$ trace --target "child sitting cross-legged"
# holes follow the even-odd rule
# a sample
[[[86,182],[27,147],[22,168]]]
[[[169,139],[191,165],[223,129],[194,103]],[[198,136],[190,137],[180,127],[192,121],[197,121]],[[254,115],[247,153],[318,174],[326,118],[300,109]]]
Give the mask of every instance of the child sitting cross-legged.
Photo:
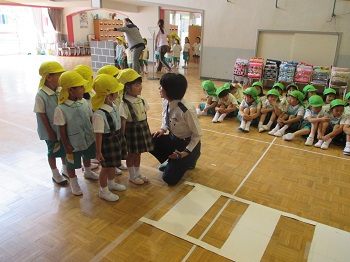
[[[238,130],[244,132],[244,133],[248,133],[250,129],[250,125],[251,125],[253,121],[257,122],[257,120],[260,115],[260,109],[261,105],[258,98],[258,93],[257,89],[253,87],[249,87],[243,91],[244,95],[244,99],[240,105],[239,109],[238,118],[241,122],[240,126],[239,126]]]
[[[315,136],[318,128],[318,125],[323,122],[328,122],[331,120],[328,116],[324,116],[324,112],[322,111],[322,107],[324,103],[322,97],[321,97],[317,95],[314,95],[309,98],[309,102],[310,106],[309,107],[306,111],[304,115],[304,120],[302,124],[301,129],[293,133],[289,133],[283,136],[284,141],[285,140],[291,140],[296,137],[299,136],[305,135],[309,135],[307,139],[306,140],[305,145],[309,146],[313,145],[314,139]]]
[[[218,97],[216,94],[216,88],[213,82],[209,80],[205,80],[207,81],[202,82],[202,86],[203,90],[206,94],[206,103],[200,103],[197,108],[196,111],[198,116],[201,115],[206,115],[208,114],[215,115],[215,107],[217,106],[218,102]]]
[[[218,104],[215,108],[216,113],[215,114],[214,118],[212,120],[213,123],[220,122],[222,122],[227,115],[232,114],[234,115],[235,110],[236,112],[237,106],[237,101],[235,97],[230,93],[230,85],[231,84],[227,83],[225,85],[221,87],[216,90],[216,93],[219,98]]]
[[[323,109],[325,112],[329,111],[330,107],[331,100],[332,101],[336,99],[336,91],[332,88],[326,88],[323,93],[323,100],[325,104],[323,105]]]
[[[330,107],[329,111],[328,111],[324,114],[330,117],[330,121],[320,123],[318,129],[318,142],[313,146],[323,149],[328,149],[329,145],[334,138],[338,135],[342,133],[343,129],[343,125],[341,125],[341,122],[343,115],[345,104],[341,99],[335,99],[330,102]]]
[[[267,134],[280,137],[284,135],[286,130],[290,128],[293,130],[298,130],[300,126],[302,117],[303,117],[305,109],[302,103],[304,96],[300,91],[295,90],[290,93],[287,99],[288,105],[280,115],[277,120],[277,123],[274,129],[273,129]]]
[[[261,132],[270,130],[271,126],[279,116],[281,114],[282,110],[281,104],[279,98],[280,94],[277,90],[273,89],[272,89],[268,91],[267,95],[267,99],[260,103],[262,104],[261,111],[261,115],[258,127],[258,131]],[[268,122],[265,126],[264,123],[265,121],[269,121]]]

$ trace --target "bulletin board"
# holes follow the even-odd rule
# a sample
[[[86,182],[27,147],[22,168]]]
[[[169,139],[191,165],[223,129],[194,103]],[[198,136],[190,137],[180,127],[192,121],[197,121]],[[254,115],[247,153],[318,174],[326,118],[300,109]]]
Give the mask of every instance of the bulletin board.
[[[290,31],[258,30],[256,54],[257,57],[269,58],[284,61],[284,60],[301,62],[300,61],[315,65],[320,65],[325,66],[332,65],[336,65],[338,54],[338,49],[341,33],[325,32],[314,32]]]

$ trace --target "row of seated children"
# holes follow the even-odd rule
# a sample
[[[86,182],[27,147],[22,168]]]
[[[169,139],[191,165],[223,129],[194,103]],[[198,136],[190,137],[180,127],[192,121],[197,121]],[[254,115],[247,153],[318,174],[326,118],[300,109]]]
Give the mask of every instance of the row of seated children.
[[[61,186],[69,183],[64,176],[68,177],[72,192],[76,196],[82,194],[75,171],[81,167],[81,157],[84,164],[84,177],[100,181],[99,197],[108,201],[116,201],[120,198],[109,190],[124,191],[126,187],[113,181],[117,166],[121,166],[121,160],[126,158],[129,174],[129,181],[139,185],[148,181],[147,177],[140,174],[140,153],[152,150],[153,145],[148,126],[145,130],[141,129],[143,134],[132,132],[133,139],[129,139],[129,126],[138,127],[139,123],[132,116],[146,115],[147,106],[139,106],[147,104],[140,97],[142,77],[130,68],[120,71],[114,66],[109,65],[101,68],[98,72],[98,77],[94,80],[91,68],[85,65],[79,65],[71,71],[66,71],[58,62],[51,61],[42,63],[39,69],[41,79],[35,101],[34,111],[37,116],[39,138],[46,141],[48,152],[48,160],[52,173],[52,180]],[[103,165],[100,175],[90,170],[91,161],[94,157]],[[124,95],[120,107],[120,113],[115,103],[118,99],[118,94],[124,87]],[[56,168],[56,158],[62,158],[62,175]],[[141,111],[134,112],[134,102]],[[145,134],[149,135],[147,142],[144,140]]]
[[[302,92],[298,90],[298,86],[294,83],[287,86],[286,91],[286,96],[283,95],[284,87],[282,83],[275,83],[272,89],[268,91],[266,96],[263,95],[263,86],[261,82],[254,82],[252,86],[244,90],[237,85],[228,83],[223,86],[218,88],[209,80],[202,82],[202,86],[207,96],[206,103],[202,103],[198,105],[197,112],[198,116],[209,114],[214,115],[212,122],[222,122],[226,116],[237,116],[240,122],[238,130],[245,133],[249,132],[251,123],[257,125],[259,132],[269,131],[268,134],[283,138],[285,140],[292,140],[296,137],[301,136],[308,136],[306,140],[305,145],[309,146],[314,144],[315,137],[317,141],[314,146],[323,149],[327,149],[332,140],[344,132],[346,137],[346,145],[343,151],[344,154],[350,155],[350,107],[349,105],[350,93],[346,94],[345,102],[340,99],[336,99],[336,91],[331,88],[324,89],[323,97],[316,94],[317,89],[312,85],[307,85],[303,88]],[[239,101],[234,95],[238,93],[243,93],[243,100]],[[295,132],[285,134],[287,130]],[[274,124],[274,129],[270,129]],[[238,86],[238,92],[236,86]]]

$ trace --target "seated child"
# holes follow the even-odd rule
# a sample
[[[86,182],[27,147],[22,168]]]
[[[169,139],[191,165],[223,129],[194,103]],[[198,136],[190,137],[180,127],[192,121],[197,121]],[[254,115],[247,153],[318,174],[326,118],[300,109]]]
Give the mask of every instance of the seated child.
[[[326,111],[325,115],[329,116],[330,120],[329,122],[321,122],[319,125],[317,138],[318,136],[318,142],[313,146],[323,149],[328,149],[329,145],[331,142],[333,138],[342,133],[343,129],[343,127],[340,123],[343,115],[345,104],[341,99],[336,99],[330,102],[330,110]]]
[[[240,83],[236,82],[232,83],[231,82],[230,88],[230,92],[236,99],[239,105],[243,100],[243,87]]]
[[[241,122],[241,123],[238,129],[238,130],[248,134],[250,126],[251,125],[253,121],[257,122],[257,120],[260,115],[260,111],[261,105],[258,98],[258,93],[257,89],[253,87],[249,87],[243,91],[244,97],[244,99],[240,105],[239,108],[238,118]]]
[[[66,71],[59,77],[59,83],[62,88],[58,100],[58,105],[55,110],[54,115],[54,124],[59,126],[60,135],[66,151],[66,158],[67,170],[70,180],[70,184],[73,195],[82,195],[75,171],[75,169],[81,168],[81,158],[83,158],[84,168],[84,177],[90,179],[99,180],[99,175],[91,171],[91,159],[95,159],[96,155],[95,139],[91,121],[92,111],[87,102],[83,97],[85,90],[84,86],[88,83],[81,75],[74,71]]]
[[[323,122],[329,122],[330,120],[329,116],[324,116],[324,112],[322,111],[322,107],[324,103],[321,96],[316,95],[312,95],[309,99],[310,106],[309,107],[306,111],[304,115],[304,120],[301,126],[301,129],[293,133],[289,133],[283,136],[283,139],[289,141],[295,138],[296,137],[304,135],[309,135],[307,139],[306,140],[305,145],[309,146],[313,145],[314,139],[315,136],[318,128],[318,125]]]
[[[258,82],[254,82],[252,85],[252,87],[254,87],[258,92],[258,97],[260,102],[264,101],[266,98],[263,92],[263,83],[260,81],[256,81]]]
[[[298,86],[294,83],[289,84],[286,88],[286,93],[287,91],[286,97],[288,97],[292,91],[299,90]]]
[[[207,115],[208,113],[211,115],[215,115],[215,107],[217,106],[218,102],[218,97],[216,94],[216,88],[213,82],[209,80],[205,80],[207,81],[202,82],[202,86],[203,90],[206,94],[206,103],[200,103],[196,109],[197,115]]]
[[[235,97],[230,93],[230,84],[228,83],[223,86],[217,89],[216,93],[219,99],[218,102],[217,106],[215,108],[216,113],[215,114],[213,119],[212,120],[213,123],[220,122],[222,122],[226,116],[235,111],[236,111],[237,107],[237,101]]]
[[[258,131],[261,132],[270,130],[271,126],[275,121],[277,117],[279,117],[282,111],[281,103],[279,98],[280,94],[277,90],[273,89],[272,89],[268,91],[267,95],[267,99],[262,102],[261,103],[261,115],[258,127]],[[268,122],[265,126],[264,123],[267,119]]]
[[[350,92],[346,94],[345,97],[345,101],[346,105],[344,111],[344,115],[348,116],[349,114],[350,116]]]
[[[330,107],[330,103],[335,99],[336,99],[336,91],[332,88],[326,88],[323,93],[323,100],[325,104],[324,104],[323,108],[324,112],[325,112],[329,111]]]
[[[312,95],[316,95],[316,92],[317,90],[313,85],[309,84],[310,85],[306,85],[303,89],[303,92],[305,97],[304,98],[303,104],[305,108],[308,108],[309,107],[309,103],[308,100]]]
[[[279,117],[276,124],[275,128],[271,130],[268,134],[280,137],[284,135],[286,130],[290,128],[293,130],[298,130],[300,126],[302,117],[304,116],[304,107],[302,103],[304,96],[300,91],[294,90],[289,95],[287,99],[288,103],[287,107],[285,108]]]
[[[285,86],[281,83],[278,83],[278,82],[273,85],[272,89],[274,89],[278,91],[280,95],[279,97],[280,101],[282,107],[286,107],[287,105],[287,103],[286,96],[283,95],[284,87]]]

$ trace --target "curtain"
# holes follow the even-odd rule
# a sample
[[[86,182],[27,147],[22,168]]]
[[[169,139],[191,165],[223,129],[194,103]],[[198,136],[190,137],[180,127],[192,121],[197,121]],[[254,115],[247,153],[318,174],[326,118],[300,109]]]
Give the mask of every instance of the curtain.
[[[34,24],[36,31],[36,37],[38,44],[39,51],[40,50],[45,47],[43,45],[44,43],[44,32],[43,23],[42,10],[39,8],[31,8]]]
[[[63,19],[63,9],[51,8],[49,8],[48,11],[49,16],[56,33],[55,37],[56,43],[60,43],[62,40]]]

